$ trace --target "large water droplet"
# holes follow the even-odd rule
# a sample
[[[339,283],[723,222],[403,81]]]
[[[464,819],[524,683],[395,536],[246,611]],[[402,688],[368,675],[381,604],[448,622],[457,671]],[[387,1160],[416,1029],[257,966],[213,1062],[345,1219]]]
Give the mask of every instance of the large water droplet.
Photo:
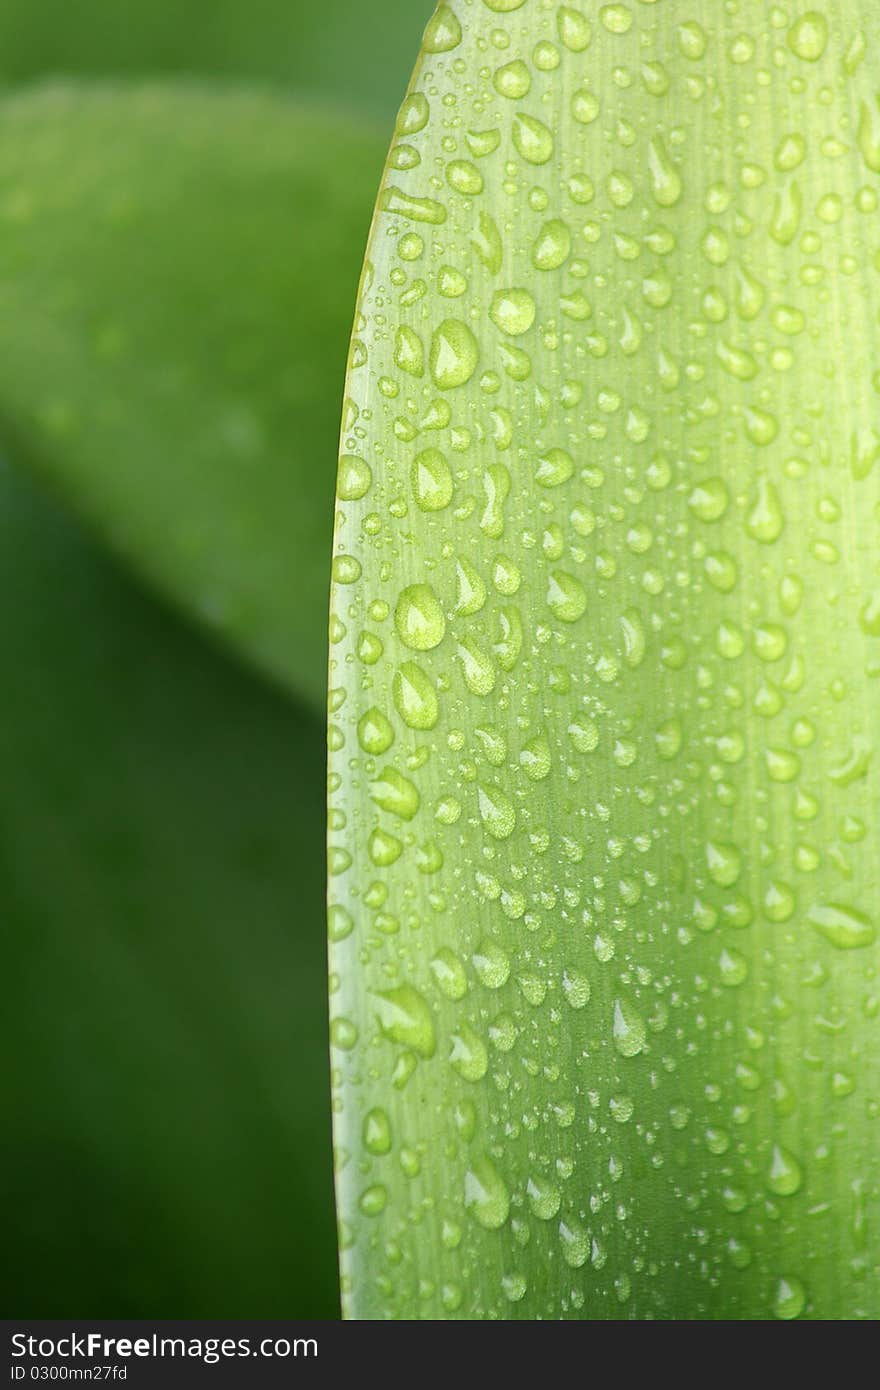
[[[561,571],[554,571],[549,575],[546,600],[549,607],[556,617],[567,623],[574,623],[583,616],[587,607],[587,595],[583,584],[573,576]]]
[[[519,336],[527,332],[534,322],[536,310],[534,299],[526,289],[510,288],[497,291],[493,296],[489,310],[491,319],[500,330],[512,336]]]
[[[448,319],[441,322],[432,335],[430,351],[430,370],[438,388],[446,390],[462,386],[468,382],[476,369],[479,358],[479,346],[471,330],[462,320]]]
[[[437,448],[428,448],[416,455],[411,468],[411,484],[417,504],[423,511],[438,511],[448,507],[453,495],[453,481],[451,471],[444,455]]]
[[[512,834],[516,824],[516,813],[510,798],[498,788],[480,786],[478,790],[479,813],[482,822],[493,838],[501,840],[506,839]]]
[[[464,1206],[482,1228],[493,1230],[500,1228],[506,1221],[509,1213],[510,1201],[506,1186],[490,1158],[484,1155],[475,1159],[465,1175],[464,1192]]]
[[[779,1278],[774,1294],[773,1303],[773,1312],[775,1317],[784,1320],[792,1320],[800,1316],[806,1304],[806,1292],[800,1280],[791,1276]]]
[[[552,155],[554,147],[553,135],[548,127],[536,117],[520,111],[514,118],[512,133],[513,143],[522,158],[533,165],[542,165],[548,162]]]
[[[815,904],[809,909],[808,918],[812,926],[834,946],[843,950],[857,949],[872,945],[876,939],[876,929],[872,920],[867,914],[851,906],[831,903],[827,904]]]
[[[639,1054],[644,1048],[647,1037],[647,1028],[642,1016],[629,1001],[619,998],[614,1001],[612,1033],[615,1048],[621,1056],[629,1058]]]
[[[434,592],[428,584],[418,583],[401,590],[395,610],[395,624],[401,640],[406,646],[414,650],[423,651],[431,650],[442,641],[446,625],[444,615]]]
[[[828,37],[827,21],[823,13],[813,10],[800,17],[792,26],[788,35],[788,44],[794,54],[805,61],[814,62],[821,58],[826,48]]]
[[[422,1057],[429,1058],[435,1054],[436,1040],[432,1013],[424,997],[412,986],[404,985],[391,990],[380,992],[375,995],[378,1020],[382,1033],[391,1041],[412,1049]]]
[[[790,1151],[779,1145],[774,1145],[771,1157],[770,1168],[767,1177],[767,1186],[776,1196],[788,1196],[796,1194],[803,1183],[803,1175],[799,1161]]]
[[[648,151],[649,169],[651,180],[651,189],[655,200],[661,207],[668,208],[673,206],[680,200],[682,189],[681,179],[675,166],[669,156],[662,139],[658,136],[649,142]]]

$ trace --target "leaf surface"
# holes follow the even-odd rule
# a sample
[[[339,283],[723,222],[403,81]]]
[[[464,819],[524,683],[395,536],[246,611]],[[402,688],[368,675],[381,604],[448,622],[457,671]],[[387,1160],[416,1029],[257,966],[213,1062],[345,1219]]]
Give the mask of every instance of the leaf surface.
[[[29,462],[120,556],[159,590],[289,688],[317,702],[322,699],[327,566],[338,411],[351,307],[382,148],[372,131],[255,90],[154,82],[140,87],[55,85],[0,102],[0,439],[15,458]]]
[[[876,23],[864,1],[770,9],[708,3],[549,4],[531,0],[453,0],[430,23],[386,172],[368,255],[343,427],[331,615],[331,1000],[345,1308],[355,1318],[876,1318],[880,1179],[876,1133],[880,839],[880,444],[877,234],[880,158]]]
[[[5,1133],[0,1171],[6,1208],[3,1307],[18,1317],[335,1317],[337,1302],[326,1090],[326,1022],[321,810],[322,759],[319,723],[216,654],[141,594],[16,472],[0,467],[0,600],[4,653],[0,700],[0,910],[4,926]]]

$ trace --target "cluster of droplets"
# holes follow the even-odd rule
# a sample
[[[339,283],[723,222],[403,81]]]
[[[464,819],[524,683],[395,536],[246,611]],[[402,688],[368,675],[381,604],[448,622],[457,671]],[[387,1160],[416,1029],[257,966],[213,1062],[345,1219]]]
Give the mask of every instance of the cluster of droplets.
[[[880,641],[880,377],[871,379],[880,256],[880,100],[865,77],[866,33],[844,31],[828,10],[771,7],[760,32],[739,0],[683,18],[663,0],[586,7],[533,0],[463,0],[437,8],[392,147],[353,341],[340,466],[331,630],[330,917],[339,1181],[351,1307],[372,1317],[421,1303],[426,1316],[680,1315],[710,1310],[791,1318],[822,1305],[821,1241],[846,1246],[853,1317],[871,1308],[867,1212],[879,1199],[864,1151],[845,1179],[847,1116],[877,1113],[860,1036],[880,1007],[875,989]],[[849,339],[866,359],[849,366],[834,357]],[[816,1241],[800,1237],[794,1215],[812,1220]],[[547,1286],[529,1288],[533,1269],[551,1270]],[[676,1235],[658,1251],[654,1221]],[[486,1293],[485,1267],[499,1270],[496,1293]]]

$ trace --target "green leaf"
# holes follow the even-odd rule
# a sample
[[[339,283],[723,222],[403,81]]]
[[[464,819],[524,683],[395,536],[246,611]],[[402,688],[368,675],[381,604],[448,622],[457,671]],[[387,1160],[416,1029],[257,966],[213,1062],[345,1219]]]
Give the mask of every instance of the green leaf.
[[[340,478],[331,641],[333,1023],[346,1311],[355,1317],[558,1318],[875,1318],[880,1314],[877,985],[880,914],[880,442],[877,224],[880,142],[875,10],[868,0],[774,10],[709,3],[547,4],[532,0],[456,0],[437,9],[398,126],[413,154],[392,153],[369,249],[346,412]]]
[[[342,104],[390,118],[410,65],[412,52],[432,8],[431,0],[334,0],[316,6],[311,0],[173,0],[150,0],[149,4],[120,4],[118,0],[44,0],[5,0],[0,10],[0,80],[17,82],[46,75],[209,74],[266,78],[321,95],[332,93]]]
[[[380,143],[371,132],[263,92],[151,83],[137,88],[56,86],[0,102],[0,441],[34,468],[139,573],[268,673],[312,700],[323,699],[327,561],[344,347],[380,156]]]
[[[0,602],[2,606],[3,676],[0,682],[0,910],[5,930],[4,1054],[8,1058],[2,1174],[6,1214],[4,1307],[19,1316],[335,1316],[337,1304],[326,1087],[326,1025],[321,811],[322,761],[319,725],[211,651],[129,585],[68,522],[3,465],[0,475]]]

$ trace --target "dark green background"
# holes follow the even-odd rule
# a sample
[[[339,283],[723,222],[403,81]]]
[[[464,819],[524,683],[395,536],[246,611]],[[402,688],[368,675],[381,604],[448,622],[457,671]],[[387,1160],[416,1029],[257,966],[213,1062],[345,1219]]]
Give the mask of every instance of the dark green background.
[[[24,475],[14,456],[0,460],[0,623],[4,667],[0,684],[0,913],[6,938],[5,1136],[0,1167],[5,1221],[3,1311],[6,1316],[336,1316],[338,1310],[329,1151],[323,899],[323,728],[318,714],[264,685],[138,587]],[[0,10],[0,82],[15,85],[48,75],[98,76],[191,73],[273,83],[390,127],[432,0],[129,0],[6,0]],[[334,469],[335,441],[328,437],[319,468]]]

